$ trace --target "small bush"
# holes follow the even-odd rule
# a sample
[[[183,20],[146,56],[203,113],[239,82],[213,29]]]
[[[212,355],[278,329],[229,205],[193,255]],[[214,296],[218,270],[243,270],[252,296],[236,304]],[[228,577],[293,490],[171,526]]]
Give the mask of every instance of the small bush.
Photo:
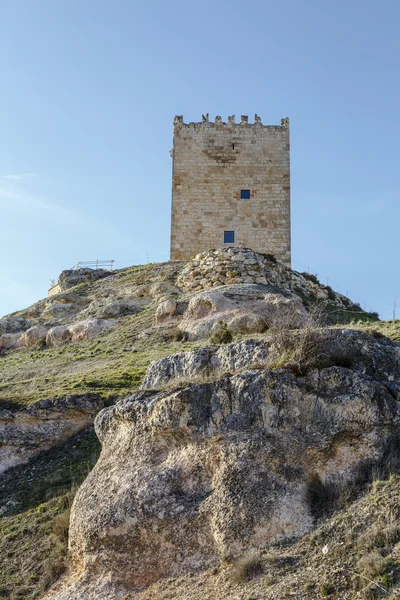
[[[378,548],[393,547],[400,539],[400,526],[394,523],[386,527],[377,524],[366,531],[363,535],[359,537],[358,544],[361,551],[368,552]]]
[[[217,328],[212,334],[210,338],[210,344],[227,344],[232,342],[233,337],[231,332],[228,328],[227,324],[222,322],[223,321],[218,321]]]
[[[183,341],[187,341],[187,333],[182,331],[179,328],[175,327],[177,328],[172,328],[168,330],[165,334],[165,338],[169,341],[173,341],[178,342]]]
[[[70,519],[70,509],[68,509],[63,512],[57,515],[54,519],[52,526],[52,531],[59,539],[63,543],[67,544],[68,540],[69,525]]]
[[[331,595],[335,592],[335,588],[332,584],[328,582],[324,582],[321,586],[321,592],[322,596],[327,597]]]
[[[328,293],[328,298],[331,300],[336,301],[336,295],[334,291],[331,286],[327,285],[326,288],[326,289]]]
[[[387,565],[386,561],[379,553],[375,551],[368,554],[362,557],[357,563],[356,567],[356,571],[361,575],[371,580],[381,575],[385,572]],[[360,578],[360,587],[364,587],[366,579]]]
[[[322,310],[317,306],[309,313],[308,318],[294,311],[292,306],[280,306],[270,323],[269,334],[272,344],[269,362],[269,368],[289,367],[297,375],[304,375],[310,368],[325,367],[327,338],[328,332],[321,331],[320,327],[323,321]]]
[[[388,573],[384,573],[383,575],[381,575],[379,579],[382,584],[387,588],[392,588],[394,584],[394,576],[392,572]]]
[[[232,575],[233,579],[238,582],[244,582],[249,580],[256,576],[261,574],[263,570],[263,564],[261,558],[259,554],[251,554],[246,556],[242,557],[235,561],[233,568]]]
[[[315,274],[313,274],[306,272],[302,272],[301,275],[304,275],[302,276],[315,284],[320,285],[320,282],[318,278]]]
[[[47,560],[44,564],[43,574],[40,583],[40,588],[42,592],[46,591],[66,572],[67,568],[64,556],[60,554],[52,554]]]

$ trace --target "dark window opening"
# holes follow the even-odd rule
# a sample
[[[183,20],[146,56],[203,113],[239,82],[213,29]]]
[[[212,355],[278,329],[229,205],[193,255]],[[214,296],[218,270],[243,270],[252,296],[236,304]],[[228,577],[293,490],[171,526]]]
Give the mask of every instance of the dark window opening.
[[[232,147],[234,149],[235,149],[235,145],[233,142]]]
[[[234,231],[225,231],[224,234],[224,243],[234,243]]]
[[[250,190],[241,190],[241,199],[250,199]]]

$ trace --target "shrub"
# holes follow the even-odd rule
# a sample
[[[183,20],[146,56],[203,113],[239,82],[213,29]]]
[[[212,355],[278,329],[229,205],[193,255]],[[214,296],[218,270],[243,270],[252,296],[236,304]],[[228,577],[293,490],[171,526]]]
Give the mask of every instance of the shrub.
[[[385,527],[380,524],[377,524],[373,526],[365,532],[359,537],[358,544],[360,550],[367,552],[379,548],[391,547],[399,541],[400,537],[400,528],[397,523],[393,523],[390,525]]]
[[[182,331],[179,328],[175,327],[170,329],[165,333],[165,338],[168,340],[177,342],[180,341],[187,341],[187,333]]]
[[[54,519],[52,526],[52,531],[59,539],[63,543],[67,544],[68,540],[68,536],[70,516],[70,509],[68,509],[63,512],[57,515]]]
[[[361,575],[371,580],[381,575],[385,572],[387,564],[384,558],[383,558],[378,552],[374,551],[362,557],[357,563],[356,567],[356,571]],[[362,588],[364,586],[362,582],[360,582]]]
[[[329,596],[335,592],[335,588],[332,584],[328,582],[324,582],[321,586],[321,592],[322,596],[327,597]]]
[[[210,338],[210,343],[215,344],[226,344],[232,342],[233,337],[231,332],[228,328],[227,324],[219,320],[217,324],[217,329],[213,332]]]
[[[52,554],[47,560],[44,565],[43,574],[40,583],[40,588],[42,592],[47,591],[65,572],[67,568],[64,556],[61,554]]]
[[[320,326],[322,322],[322,309],[316,305],[306,318],[293,310],[291,305],[280,307],[273,319],[270,321],[269,334],[272,344],[272,350],[268,366],[272,368],[286,367],[290,368],[298,375],[305,374],[309,369],[324,366],[326,345],[328,342],[327,337],[329,333],[321,331]]]
[[[328,293],[328,298],[334,301],[336,300],[336,295],[334,291],[330,285],[326,286],[326,289]]]
[[[318,285],[320,285],[320,282],[318,278],[315,274],[312,274],[307,272],[303,272],[300,274],[304,276],[303,277],[314,283]]]
[[[256,576],[262,573],[263,569],[263,564],[261,558],[259,554],[252,553],[236,560],[233,567],[232,576],[234,580],[239,582],[243,582],[247,581]]]

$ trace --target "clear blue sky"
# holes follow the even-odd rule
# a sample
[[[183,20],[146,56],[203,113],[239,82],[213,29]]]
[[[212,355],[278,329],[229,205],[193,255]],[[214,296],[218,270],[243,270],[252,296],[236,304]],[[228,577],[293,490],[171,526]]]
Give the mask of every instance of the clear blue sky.
[[[291,117],[292,219],[293,268],[304,270],[303,265],[359,301],[390,319],[395,296],[400,304],[399,209],[400,3],[396,0],[268,0],[187,2],[176,0],[2,0],[0,4],[0,54],[1,76],[0,113],[0,315],[17,310],[45,296],[50,280],[78,261],[114,258],[118,267],[169,258],[172,122],[175,114],[183,114],[186,121],[199,121],[202,113],[209,112],[210,117],[258,113],[266,124],[279,124],[281,117]]]

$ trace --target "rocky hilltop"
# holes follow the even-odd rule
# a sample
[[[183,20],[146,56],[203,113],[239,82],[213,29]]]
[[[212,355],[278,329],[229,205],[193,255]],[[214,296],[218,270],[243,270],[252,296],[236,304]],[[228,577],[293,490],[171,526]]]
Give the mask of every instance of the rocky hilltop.
[[[293,586],[267,577],[267,553],[275,553],[277,565],[285,548],[297,548],[327,518],[361,495],[373,478],[397,470],[400,376],[397,324],[385,325],[311,276],[294,272],[268,256],[240,248],[228,248],[197,255],[192,262],[135,267],[114,272],[70,271],[60,274],[60,293],[0,321],[0,427],[1,445],[0,510],[5,553],[3,597],[44,597],[55,600],[103,598],[195,598],[190,577],[210,596],[213,576],[221,583],[220,598],[250,597],[254,587],[258,598],[288,598],[293,596]],[[344,599],[366,592],[359,579],[334,572],[325,593],[317,580],[308,590],[296,589],[297,598],[319,598],[331,594]],[[377,575],[363,575],[357,552],[346,568],[367,579],[374,595],[375,578],[386,576],[384,590],[397,585],[395,532],[383,551],[373,548],[386,562]],[[26,562],[15,545],[27,530],[37,539]],[[93,422],[101,447],[100,457],[91,432]],[[70,523],[68,507],[74,495]],[[69,557],[65,548],[69,528]],[[168,580],[164,592],[158,582]]]

